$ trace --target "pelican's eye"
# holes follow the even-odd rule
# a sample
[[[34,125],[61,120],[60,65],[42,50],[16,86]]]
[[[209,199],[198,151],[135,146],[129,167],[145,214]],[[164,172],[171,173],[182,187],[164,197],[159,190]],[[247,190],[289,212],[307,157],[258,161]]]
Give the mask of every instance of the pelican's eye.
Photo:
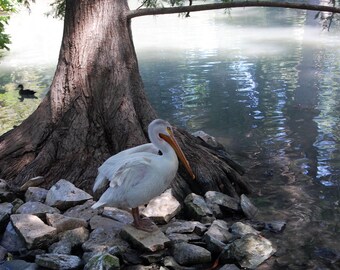
[[[168,134],[172,134],[172,131],[170,127],[167,127],[166,129],[168,133]]]

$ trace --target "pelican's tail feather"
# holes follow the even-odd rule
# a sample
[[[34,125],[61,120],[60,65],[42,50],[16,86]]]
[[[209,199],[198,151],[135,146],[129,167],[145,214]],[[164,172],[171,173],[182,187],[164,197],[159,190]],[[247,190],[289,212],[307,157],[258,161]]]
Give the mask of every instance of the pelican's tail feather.
[[[100,172],[96,178],[93,188],[93,192],[95,192],[101,188],[103,188],[108,182],[108,180],[105,175],[102,174]]]
[[[99,201],[97,202],[93,205],[91,207],[92,209],[96,209],[100,207],[105,205],[105,203]]]

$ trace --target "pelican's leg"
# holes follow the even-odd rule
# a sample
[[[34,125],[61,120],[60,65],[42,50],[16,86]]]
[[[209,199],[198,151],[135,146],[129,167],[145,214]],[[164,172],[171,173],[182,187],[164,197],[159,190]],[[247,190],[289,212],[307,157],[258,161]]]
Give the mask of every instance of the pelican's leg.
[[[147,218],[143,219],[140,218],[139,209],[137,206],[136,208],[132,208],[132,214],[134,221],[134,227],[136,227],[138,229],[148,232],[152,232],[156,230],[157,228],[157,227],[151,220]]]

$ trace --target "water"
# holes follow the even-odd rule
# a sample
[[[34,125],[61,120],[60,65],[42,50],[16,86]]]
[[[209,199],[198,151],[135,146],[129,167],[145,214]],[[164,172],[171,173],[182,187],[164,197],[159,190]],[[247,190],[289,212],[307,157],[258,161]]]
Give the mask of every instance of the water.
[[[261,210],[260,219],[267,220],[283,219],[287,221],[286,233],[269,237],[278,245],[278,256],[283,269],[287,269],[287,264],[292,269],[313,269],[311,265],[321,265],[321,269],[337,269],[317,255],[320,248],[340,249],[339,243],[340,159],[340,31],[335,23],[330,32],[324,31],[312,12],[270,9],[249,8],[232,10],[230,14],[223,11],[192,13],[188,20],[174,15],[133,19],[133,35],[141,72],[149,99],[158,112],[159,116],[191,131],[202,130],[218,138],[247,170],[247,175],[255,190],[252,200]],[[38,104],[38,100],[26,100],[20,103],[15,87],[19,83],[39,91],[39,98],[45,95],[54,72],[61,35],[61,23],[48,18],[44,25],[53,25],[56,34],[28,48],[21,42],[13,41],[14,49],[0,60],[0,129],[2,133],[31,113]],[[25,41],[34,39],[42,33],[38,31],[26,36]],[[13,26],[13,35],[20,36],[18,28]],[[45,34],[53,31],[42,29]]]

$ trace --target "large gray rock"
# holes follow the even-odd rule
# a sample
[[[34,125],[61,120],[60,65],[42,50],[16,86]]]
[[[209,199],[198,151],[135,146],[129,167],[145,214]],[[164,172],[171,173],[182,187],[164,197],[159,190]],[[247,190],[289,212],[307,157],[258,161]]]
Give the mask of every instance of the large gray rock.
[[[13,206],[12,204],[8,202],[3,202],[5,203],[0,203],[0,213],[6,213],[10,215],[12,212]]]
[[[230,260],[237,260],[240,266],[244,268],[255,269],[272,255],[276,252],[275,248],[273,247],[271,242],[267,239],[261,236],[252,234],[246,234],[241,238],[236,240],[230,244],[229,248],[224,250],[220,256],[221,262],[227,262]]]
[[[183,234],[179,233],[172,233],[167,235],[167,236],[171,241],[172,243],[185,242],[197,242],[201,241],[201,237],[199,236],[195,233],[187,233]]]
[[[82,227],[81,227],[70,230],[68,230],[64,232],[59,234],[59,237],[60,241],[53,244],[49,247],[49,252],[51,253],[66,254],[71,254],[72,249],[76,246],[80,245],[86,241],[89,237],[89,232],[86,228]]]
[[[188,195],[187,196],[184,201],[185,205],[185,209],[189,217],[204,223],[208,223],[214,220],[213,212],[210,209],[202,196],[192,193]]]
[[[207,247],[211,252],[216,253],[220,253],[226,245],[226,243],[234,238],[234,237],[229,231],[228,226],[226,222],[222,220],[215,220],[204,235],[203,240],[207,243]]]
[[[92,196],[84,191],[76,187],[70,182],[66,180],[62,179],[50,188],[47,194],[45,203],[51,206],[56,207],[61,210],[65,210],[73,206],[81,204],[88,200],[92,199]]]
[[[183,266],[178,264],[174,258],[170,256],[166,256],[163,261],[164,266],[167,267],[166,270],[168,269],[183,270],[196,270],[198,269],[194,266]],[[135,270],[141,270],[139,269],[132,269]]]
[[[257,235],[261,233],[253,228],[249,225],[245,224],[241,222],[235,222],[230,228],[231,233],[238,237],[239,237],[243,236],[247,234],[255,234]]]
[[[71,255],[72,249],[71,243],[70,243],[66,241],[61,241],[51,244],[48,249],[49,253],[58,254],[60,254]]]
[[[69,230],[59,234],[59,237],[61,241],[63,241],[71,243],[72,248],[73,247],[83,243],[88,240],[89,236],[89,230],[83,227],[79,227],[71,230]]]
[[[240,198],[240,205],[242,210],[247,218],[252,219],[257,215],[259,211],[258,210],[252,203],[249,199],[245,194],[242,194]]]
[[[156,197],[149,202],[147,206],[142,212],[142,214],[150,218],[154,221],[159,224],[163,224],[167,223],[175,216],[179,213],[181,209],[181,205],[180,204],[172,194],[171,189],[169,189],[160,195],[161,196]]]
[[[131,214],[132,213],[127,212],[127,211],[112,207],[104,207],[104,209],[102,215],[102,216],[113,219],[114,220],[120,222],[124,224],[129,224],[133,222],[133,218]]]
[[[211,254],[209,251],[202,247],[195,245],[183,242],[181,243],[177,243],[173,245],[173,249],[172,252],[175,259],[180,265],[189,265],[202,264],[211,262]]]
[[[97,228],[103,228],[106,230],[111,230],[116,233],[119,233],[121,230],[126,224],[119,222],[110,218],[108,218],[96,215],[97,216],[92,217],[89,223],[92,230],[96,229]]]
[[[51,214],[55,213],[59,213],[61,212],[57,209],[53,207],[47,205],[40,202],[27,202],[23,204],[17,209],[16,214],[30,214],[38,216],[40,218],[45,218],[46,213],[51,213]]]
[[[27,202],[31,201],[36,202],[44,202],[46,198],[48,192],[49,191],[43,188],[37,187],[29,187],[25,193],[25,201]]]
[[[71,255],[59,254],[45,254],[41,255],[37,255],[35,261],[35,263],[41,267],[45,267],[49,269],[66,270],[68,270],[79,269],[82,264],[82,262],[80,258],[76,256]]]
[[[38,265],[34,263],[30,263],[23,260],[8,260],[10,261],[5,261],[1,263],[0,268],[2,270],[37,270],[39,269]]]
[[[82,244],[82,247],[85,252],[97,253],[106,251],[112,247],[117,246],[119,246],[119,249],[123,251],[129,247],[128,243],[120,238],[119,235],[111,230],[106,230],[102,228],[97,228],[91,232],[90,236],[88,240]]]
[[[108,253],[103,253],[105,254],[99,254],[92,257],[85,266],[84,269],[85,270],[101,270],[103,269],[118,270],[120,269],[120,265],[119,260],[117,257],[112,255]]]
[[[158,228],[156,231],[150,232],[144,232],[146,231],[139,230],[134,227],[130,225],[126,225],[123,229],[120,234],[122,238],[129,242],[133,246],[137,248],[140,248],[146,251],[153,252],[164,249],[166,244],[170,242],[169,238],[167,238]]]
[[[13,225],[16,230],[21,236],[24,240],[28,249],[34,249],[40,248],[44,249],[57,240],[57,230],[54,228],[45,224],[41,219],[34,215],[28,214],[13,214],[10,218]]]
[[[240,211],[240,205],[238,200],[223,193],[215,191],[209,191],[205,193],[205,197],[208,203],[216,204],[222,207],[226,210],[231,211]]]
[[[93,217],[99,213],[101,211],[98,209],[92,209],[91,206],[95,203],[93,200],[89,200],[84,203],[80,205],[76,205],[76,206],[70,208],[63,213],[63,215],[76,218],[80,218],[85,220],[88,221]]]
[[[166,234],[181,233],[190,233],[194,232],[199,235],[203,235],[206,230],[207,232],[207,226],[197,221],[190,221],[180,220],[182,221],[177,220],[179,221],[174,221],[168,224],[168,225],[165,231]]]
[[[59,214],[46,214],[46,218],[47,224],[57,229],[57,233],[62,232],[69,230],[70,230],[81,227],[87,227],[87,223],[84,219],[69,217]]]
[[[1,239],[0,245],[7,249],[10,252],[18,252],[18,251],[26,248],[26,246],[25,242],[16,231],[13,226],[11,222],[9,222]]]

